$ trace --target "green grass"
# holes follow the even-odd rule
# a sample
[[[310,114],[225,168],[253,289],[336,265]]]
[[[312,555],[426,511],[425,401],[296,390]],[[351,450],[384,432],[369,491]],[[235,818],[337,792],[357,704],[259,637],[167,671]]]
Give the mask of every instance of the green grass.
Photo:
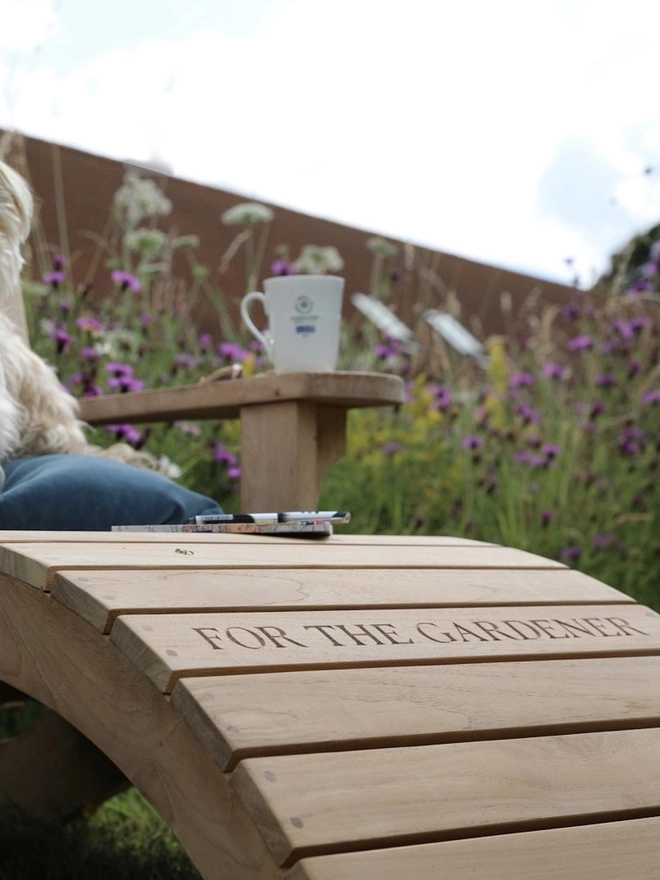
[[[0,806],[0,880],[136,880],[199,880],[200,875],[167,825],[134,787],[110,799],[89,815],[82,815],[66,823],[40,821],[29,816],[13,806]],[[45,708],[33,700],[27,700],[22,705],[17,701],[12,708],[0,709],[0,741],[22,734],[41,715]]]
[[[107,801],[92,817],[82,817],[64,824],[38,821],[13,808],[0,809],[0,880],[149,880],[197,880],[200,876],[167,826],[134,788]]]

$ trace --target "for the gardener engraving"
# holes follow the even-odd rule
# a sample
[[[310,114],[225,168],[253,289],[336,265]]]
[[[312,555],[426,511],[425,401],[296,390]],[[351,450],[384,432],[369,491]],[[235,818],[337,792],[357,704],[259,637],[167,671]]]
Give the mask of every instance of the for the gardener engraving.
[[[234,646],[254,650],[270,647],[281,648],[313,648],[321,644],[330,645],[336,648],[349,647],[408,645],[432,642],[439,644],[469,644],[495,642],[524,642],[548,640],[573,640],[616,639],[649,634],[621,617],[586,616],[569,618],[515,618],[496,620],[476,619],[463,622],[422,620],[413,625],[379,621],[347,624],[336,622],[290,625],[287,631],[282,626],[264,625],[213,627],[197,627],[192,629],[213,649],[218,650]]]

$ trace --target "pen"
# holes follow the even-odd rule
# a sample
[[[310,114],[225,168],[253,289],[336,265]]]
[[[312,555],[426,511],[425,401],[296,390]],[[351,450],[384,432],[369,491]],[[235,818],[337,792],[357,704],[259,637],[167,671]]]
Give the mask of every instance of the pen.
[[[253,514],[220,514],[198,515],[190,518],[187,522],[197,524],[235,524],[239,523],[244,524],[254,523],[269,524],[276,524],[278,521],[277,514],[263,513],[255,513]]]
[[[281,512],[276,514],[278,522],[313,521],[324,521],[334,523],[348,523],[350,520],[350,513],[343,511],[294,511],[292,512]]]
[[[326,522],[347,524],[350,520],[350,513],[343,511],[289,511],[285,512],[199,515],[189,519],[189,523],[202,524],[225,523],[257,523],[268,524],[302,522]]]

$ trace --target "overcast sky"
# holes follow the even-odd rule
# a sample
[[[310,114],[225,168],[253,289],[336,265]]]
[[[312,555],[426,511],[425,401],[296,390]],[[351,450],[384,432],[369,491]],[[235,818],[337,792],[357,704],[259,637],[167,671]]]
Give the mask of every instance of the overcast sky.
[[[660,220],[660,102],[658,98],[659,3],[648,0],[279,0],[41,0],[0,0],[0,126],[114,158],[165,161],[175,175],[361,228],[547,278],[570,281],[569,257],[586,284],[605,267],[609,254],[633,234]]]

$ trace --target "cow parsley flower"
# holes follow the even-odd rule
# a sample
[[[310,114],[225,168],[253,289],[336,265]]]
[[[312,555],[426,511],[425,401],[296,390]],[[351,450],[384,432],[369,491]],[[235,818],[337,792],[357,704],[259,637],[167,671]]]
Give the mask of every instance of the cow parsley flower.
[[[221,214],[221,221],[226,225],[242,225],[251,226],[260,223],[267,223],[272,221],[275,215],[272,209],[267,206],[260,203],[252,202],[245,202],[233,206]]]

